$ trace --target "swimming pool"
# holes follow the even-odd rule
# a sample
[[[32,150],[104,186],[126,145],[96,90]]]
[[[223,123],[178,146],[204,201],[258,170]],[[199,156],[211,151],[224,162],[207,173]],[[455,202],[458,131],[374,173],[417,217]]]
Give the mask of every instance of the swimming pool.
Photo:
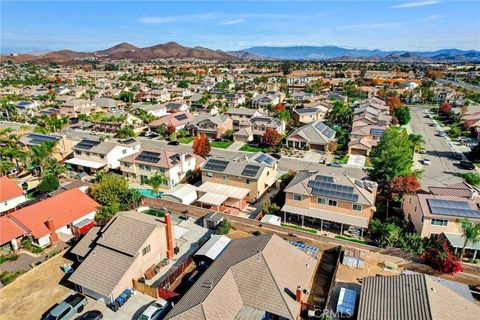
[[[163,193],[164,192],[156,192],[150,189],[136,189],[143,195],[141,196],[152,198],[160,198]]]

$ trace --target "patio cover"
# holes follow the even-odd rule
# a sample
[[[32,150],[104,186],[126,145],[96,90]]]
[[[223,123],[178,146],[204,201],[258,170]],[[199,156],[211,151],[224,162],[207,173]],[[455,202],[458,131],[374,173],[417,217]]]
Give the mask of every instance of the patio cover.
[[[241,200],[247,196],[250,191],[249,189],[227,185],[215,183],[208,181],[203,184],[196,190],[199,192],[216,194],[214,195],[218,196],[222,195],[227,197],[221,202],[223,203],[226,199],[231,198]],[[205,195],[199,199],[199,202],[203,198]]]
[[[450,244],[455,248],[462,248],[464,243],[464,239],[461,235],[455,234],[444,233],[445,236]],[[467,249],[475,250],[479,250],[480,252],[480,242],[473,244],[470,242],[468,242],[466,248]]]
[[[202,197],[198,199],[198,201],[205,204],[210,205],[218,206],[223,204],[228,198],[228,196],[223,195],[210,192],[205,193]]]
[[[357,217],[349,215],[344,214],[340,214],[335,212],[318,209],[310,208],[306,208],[296,207],[291,205],[285,204],[281,210],[281,211],[315,218],[354,226],[364,228],[368,228],[369,222],[368,218]]]
[[[72,164],[84,167],[90,167],[88,168],[98,169],[103,167],[107,165],[103,163],[86,160],[74,158],[71,159],[65,161],[65,163],[67,163]]]

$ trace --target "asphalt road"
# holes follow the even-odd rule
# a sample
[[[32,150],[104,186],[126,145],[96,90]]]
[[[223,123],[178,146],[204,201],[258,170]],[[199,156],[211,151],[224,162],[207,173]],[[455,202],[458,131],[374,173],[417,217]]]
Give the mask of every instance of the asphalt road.
[[[422,186],[425,188],[429,186],[442,186],[449,185],[463,181],[463,178],[459,175],[469,171],[461,169],[458,165],[459,161],[452,158],[453,152],[446,138],[437,136],[435,134],[437,128],[429,126],[433,122],[429,118],[425,118],[425,110],[430,108],[426,106],[410,106],[412,118],[410,124],[413,133],[421,134],[425,140],[424,147],[427,151],[426,154],[415,154],[414,159],[414,163],[415,167],[424,170],[421,181]],[[419,160],[426,158],[431,160],[431,165],[422,165]]]

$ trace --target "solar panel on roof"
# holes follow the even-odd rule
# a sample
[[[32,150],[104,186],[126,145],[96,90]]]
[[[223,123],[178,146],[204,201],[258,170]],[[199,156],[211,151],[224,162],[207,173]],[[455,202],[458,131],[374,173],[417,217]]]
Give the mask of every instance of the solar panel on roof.
[[[273,163],[273,159],[272,159],[264,154],[262,154],[255,159],[255,160],[260,163],[265,162],[263,163],[271,164]]]
[[[333,177],[318,175],[315,178],[315,180],[309,181],[307,185],[312,188],[311,191],[313,195],[330,197],[344,200],[353,201],[358,201],[358,195],[353,193],[354,189],[352,186],[343,185],[335,183]]]
[[[152,163],[158,163],[160,160],[160,154],[155,152],[146,151],[142,151],[136,158],[137,161],[140,161]]]
[[[252,177],[256,175],[258,172],[260,168],[260,166],[252,165],[246,165],[244,169],[241,174],[241,175],[246,176]]]
[[[385,130],[383,129],[371,129],[370,132],[370,134],[375,135],[383,135]]]
[[[179,121],[184,120],[188,118],[186,114],[179,114],[181,115],[176,115],[174,116],[176,120],[177,119]]]
[[[89,150],[95,146],[99,145],[101,143],[100,141],[90,140],[85,139],[83,140],[74,147],[76,148],[85,150]]]
[[[26,137],[29,139],[29,143],[32,144],[41,144],[45,142],[56,142],[60,140],[60,138],[59,137],[55,137],[43,135],[35,134],[30,134]]]
[[[444,215],[449,215],[454,216],[476,218],[480,218],[480,210],[472,209],[467,201],[460,201],[441,199],[427,199],[428,204],[430,208],[431,213],[435,214]]]
[[[332,129],[328,127],[328,126],[321,122],[317,122],[319,123],[315,124],[315,128],[321,132],[321,133],[329,138],[333,138],[334,137],[336,133],[335,130]]]
[[[207,161],[208,162],[204,165],[203,169],[216,171],[223,172],[227,166],[229,162],[224,160],[212,159],[211,159]]]

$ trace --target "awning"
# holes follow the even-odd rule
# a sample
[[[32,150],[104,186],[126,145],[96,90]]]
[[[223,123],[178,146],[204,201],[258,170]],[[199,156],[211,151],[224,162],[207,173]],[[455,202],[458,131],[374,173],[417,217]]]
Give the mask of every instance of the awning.
[[[205,204],[217,206],[222,205],[228,198],[228,196],[223,195],[210,192],[208,192],[202,196],[198,201]]]
[[[277,180],[276,176],[272,176],[266,180],[268,181],[266,182],[268,186],[272,186],[276,181]]]
[[[444,233],[445,237],[452,247],[457,248],[463,248],[464,243],[464,239],[461,235],[457,234],[452,234]],[[480,250],[480,242],[475,243],[473,244],[470,242],[468,242],[466,248],[467,249],[476,250]]]
[[[94,169],[98,169],[103,167],[107,165],[106,164],[92,161],[75,158],[71,158],[73,159],[66,160],[65,163],[67,163],[79,166],[92,168]]]
[[[329,221],[344,224],[352,225],[357,227],[368,228],[369,219],[367,218],[358,217],[324,210],[311,208],[303,208],[297,207],[290,205],[284,205],[281,211],[315,218]]]
[[[231,198],[240,200],[245,198],[249,194],[250,190],[245,188],[222,184],[215,183],[208,181],[203,184],[197,189],[198,192],[207,193],[213,193],[213,194],[226,196],[227,198]],[[223,199],[222,203],[225,201]]]

